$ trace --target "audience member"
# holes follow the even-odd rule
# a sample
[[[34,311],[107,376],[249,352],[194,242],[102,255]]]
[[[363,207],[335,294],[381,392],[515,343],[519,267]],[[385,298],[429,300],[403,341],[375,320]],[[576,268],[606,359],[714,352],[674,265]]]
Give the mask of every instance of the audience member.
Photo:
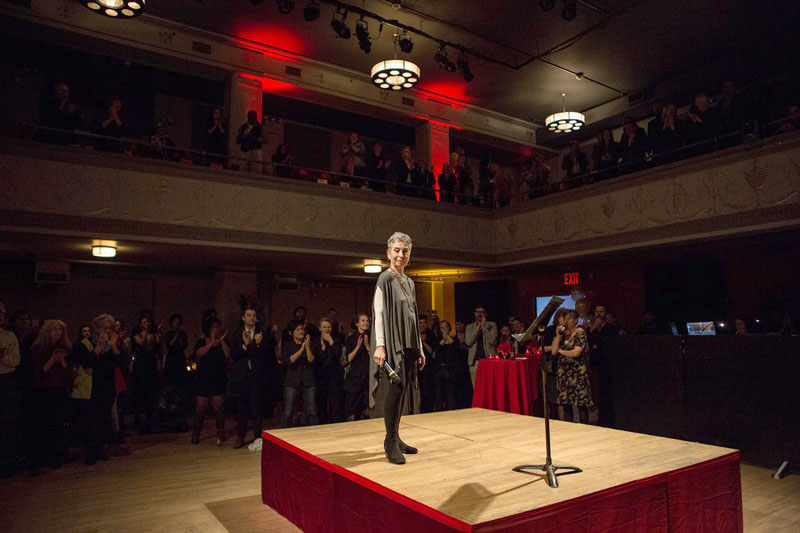
[[[222,330],[219,320],[213,318],[203,324],[203,337],[196,342],[194,352],[196,363],[195,385],[196,401],[195,405],[191,443],[198,445],[206,412],[210,402],[214,411],[217,435],[216,445],[220,446],[226,440],[224,404],[226,389],[227,375],[226,368],[231,355],[231,350],[225,337],[227,332]]]
[[[544,156],[540,153],[536,153],[529,161],[530,166],[529,170],[525,167],[523,171],[523,180],[527,186],[529,198],[533,198],[542,196],[548,192],[548,185],[550,181],[551,168],[544,164]]]
[[[176,160],[176,151],[169,148],[174,148],[175,144],[168,134],[163,121],[157,121],[154,126],[154,133],[150,136],[151,154],[152,157],[157,159]]]
[[[256,110],[249,110],[247,114],[247,121],[239,127],[235,140],[236,144],[240,146],[241,158],[245,160],[246,164],[246,171],[258,174],[262,174],[263,170],[263,158],[262,145],[264,141],[264,133],[263,126],[258,119],[258,114]]]
[[[557,384],[558,364],[559,359],[558,354],[552,353],[552,346],[558,330],[566,326],[565,316],[567,309],[562,307],[557,309],[553,316],[553,324],[547,326],[541,340],[542,356],[544,360],[546,387],[546,395],[545,400],[548,407],[550,416],[558,416],[558,405],[557,400],[559,393]]]
[[[351,176],[367,177],[366,162],[365,163],[366,149],[364,143],[359,140],[359,134],[356,132],[350,132],[348,141],[343,144],[340,152],[342,157],[341,166],[341,173]],[[362,185],[360,181],[354,182],[358,188]]]
[[[341,422],[343,418],[343,368],[340,361],[342,353],[342,347],[340,337],[334,336],[333,323],[329,318],[322,318],[319,324],[320,335],[317,341],[312,340],[312,350],[314,354],[314,360],[317,410],[320,423]]]
[[[103,447],[109,442],[111,410],[116,393],[114,380],[115,370],[119,363],[119,353],[116,347],[116,334],[113,330],[114,317],[108,314],[101,314],[92,321],[93,333],[91,339],[83,339],[74,353],[77,372],[73,381],[71,395],[78,418],[78,425],[84,449],[84,464],[95,465],[97,460],[107,460],[108,456]]]
[[[713,139],[720,132],[720,123],[718,115],[715,109],[710,106],[710,100],[708,96],[705,92],[700,92],[696,94],[694,102],[690,107],[687,115],[688,119],[687,128],[687,144],[692,145],[702,143],[706,143],[698,147],[696,147],[691,151],[694,155],[707,152],[714,148],[712,144],[706,142]]]
[[[319,332],[315,325],[309,322],[308,320],[306,307],[301,305],[296,307],[293,311],[292,318],[287,326],[284,330],[281,339],[283,343],[291,340],[293,336],[292,324],[296,322],[299,322],[303,324],[305,332],[315,338],[318,336]]]
[[[241,325],[232,338],[230,356],[233,362],[230,379],[230,393],[237,397],[236,431],[238,436],[233,448],[238,449],[244,446],[248,425],[248,420],[252,422],[254,440],[261,437],[263,413],[263,396],[267,358],[272,356],[269,352],[269,343],[265,342],[265,335],[257,320],[257,309],[246,305],[241,314]]]
[[[458,156],[458,163],[456,169],[456,199],[458,204],[465,205],[474,205],[475,197],[475,188],[471,170],[468,166],[464,155]]]
[[[436,183],[432,168],[427,167],[424,161],[418,159],[414,164],[414,170],[412,173],[413,178],[415,178],[416,194],[417,197],[431,200],[435,200],[435,187]]]
[[[617,166],[618,154],[617,146],[610,128],[604,128],[596,133],[597,142],[593,147],[592,153],[593,167],[593,171],[595,172],[594,181],[610,178],[614,175],[613,169]]]
[[[125,135],[124,123],[121,117],[122,109],[122,99],[118,96],[112,96],[109,100],[109,104],[107,109],[95,124],[92,133],[105,137],[94,139],[94,147],[100,150],[112,152],[122,152],[122,144],[120,140]]]
[[[375,142],[373,146],[373,153],[366,159],[367,175],[369,179],[369,186],[373,191],[384,192],[387,190],[388,172],[391,166],[391,161],[383,156],[383,145],[379,142]]]
[[[622,136],[618,145],[619,155],[621,158],[620,164],[625,165],[625,171],[629,172],[641,169],[647,152],[649,148],[647,136],[643,128],[639,127],[635,121],[627,116],[624,120]]]
[[[316,389],[313,365],[315,358],[311,336],[307,334],[303,323],[299,321],[292,321],[289,326],[292,333],[292,339],[282,345],[282,361],[286,368],[286,373],[284,381],[284,409],[281,421],[282,427],[288,427],[295,402],[300,394],[302,394],[304,408],[310,425],[320,424],[317,412]]]
[[[294,160],[294,156],[289,153],[285,143],[281,143],[276,149],[275,153],[272,155],[271,159],[273,166],[273,172],[275,176],[287,178],[290,177],[290,168]]]
[[[367,395],[370,360],[370,318],[364,313],[358,315],[355,329],[351,332],[345,340],[345,350],[342,359],[342,364],[344,368],[344,377],[343,388],[345,395],[345,417],[349,420],[360,420],[367,405]]]
[[[442,171],[438,177],[438,182],[440,198],[440,201],[444,203],[455,203],[456,174],[452,169],[449,163],[443,163]]]
[[[654,157],[654,160],[658,163],[669,162],[675,160],[679,155],[671,153],[669,155],[661,157],[656,156],[680,149],[685,143],[685,124],[677,119],[677,110],[673,102],[668,102],[663,107],[662,112],[648,123],[648,130],[647,134]]]
[[[435,367],[435,394],[434,411],[439,411],[457,409],[457,371],[459,342],[451,336],[452,327],[447,320],[441,322],[439,326],[441,338],[437,343],[434,351],[436,356],[431,362]]]
[[[221,109],[215,107],[212,112],[211,122],[206,132],[206,143],[205,148],[209,162],[223,165],[226,160],[225,155],[228,149],[227,142],[228,144],[227,132],[222,115]]]
[[[5,479],[13,476],[16,470],[16,448],[18,419],[19,413],[18,408],[19,402],[17,388],[14,373],[20,362],[20,355],[18,339],[14,333],[4,328],[6,319],[6,305],[0,302],[0,479]]]
[[[457,350],[456,385],[457,403],[459,408],[467,408],[472,405],[473,387],[471,380],[470,366],[468,362],[469,358],[469,348],[466,344],[466,323],[461,320],[456,320],[455,325],[455,334],[454,338],[458,345]]]
[[[565,314],[565,326],[558,328],[551,349],[551,353],[558,354],[557,387],[559,393],[557,399],[560,420],[566,420],[565,408],[574,406],[578,407],[580,423],[588,424],[588,408],[593,405],[585,348],[587,344],[586,332],[577,326],[578,320],[578,313],[574,310],[567,310]]]
[[[172,314],[169,319],[169,324],[170,328],[164,335],[164,342],[166,349],[163,363],[164,375],[169,385],[177,386],[186,386],[186,365],[187,361],[186,350],[188,346],[188,337],[186,332],[181,329],[183,322],[183,317],[179,314]]]
[[[68,363],[71,346],[67,334],[66,325],[61,320],[46,320],[40,328],[31,348],[35,372],[35,392],[31,408],[27,415],[31,418],[33,426],[30,455],[31,462],[34,469],[40,467],[59,468],[66,455],[65,427],[68,403],[68,391],[72,383],[72,375]]]
[[[595,305],[593,315],[594,319],[589,329],[588,336],[588,341],[591,351],[591,369],[597,372],[598,384],[598,399],[597,397],[599,424],[607,427],[613,427],[615,422],[613,396],[613,352],[607,338],[619,336],[619,327],[607,321],[607,308],[603,305]]]
[[[420,409],[422,413],[432,412],[434,408],[435,392],[435,374],[437,370],[437,364],[435,360],[434,347],[437,343],[436,335],[429,329],[428,320],[428,316],[424,314],[418,314],[419,332],[423,351],[425,355],[426,363],[424,368],[418,371],[418,376],[420,391]]]
[[[578,178],[587,173],[589,165],[587,156],[580,150],[580,143],[576,140],[572,140],[569,145],[569,153],[563,157],[561,167],[565,174],[564,179],[567,188],[574,186],[580,185]]]
[[[404,146],[401,152],[401,159],[393,166],[395,174],[396,188],[397,193],[406,196],[414,196],[416,192],[414,187],[415,183],[414,168],[412,149],[410,146]]]
[[[466,326],[465,335],[465,344],[469,349],[469,357],[468,361],[470,373],[471,382],[474,387],[477,370],[478,361],[485,358],[494,353],[496,346],[498,332],[497,325],[493,322],[487,320],[487,314],[485,305],[476,305],[474,309],[474,321]]]
[[[68,84],[63,81],[58,81],[53,85],[51,98],[40,108],[40,124],[45,127],[61,131],[54,131],[47,129],[38,129],[35,135],[35,141],[64,145],[68,145],[74,142],[74,131],[78,125],[78,115],[76,105],[69,100],[70,88]]]
[[[158,422],[157,413],[160,396],[159,377],[159,368],[162,368],[163,347],[161,341],[160,327],[152,323],[146,311],[140,320],[139,327],[132,332],[132,350],[133,354],[132,369],[132,400],[134,415],[134,421],[138,426],[140,434],[145,434],[154,431]],[[141,419],[146,418],[146,423]]]
[[[788,115],[786,119],[781,122],[779,129],[779,133],[785,133],[795,131],[800,131],[800,106],[795,104],[790,106],[788,110]]]

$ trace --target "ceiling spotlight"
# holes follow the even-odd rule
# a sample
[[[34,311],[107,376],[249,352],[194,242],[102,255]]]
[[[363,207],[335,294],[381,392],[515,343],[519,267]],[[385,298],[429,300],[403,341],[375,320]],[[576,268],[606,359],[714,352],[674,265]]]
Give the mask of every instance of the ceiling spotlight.
[[[450,61],[447,57],[447,53],[444,45],[440,45],[439,49],[436,53],[434,57],[434,62],[438,64],[440,68],[445,70],[451,73],[456,71],[456,65]]]
[[[565,20],[570,21],[576,18],[577,12],[577,4],[576,0],[563,0],[562,6],[561,17]]]
[[[539,4],[541,9],[546,12],[551,10],[553,9],[555,4],[555,0],[540,0]]]
[[[92,11],[112,18],[127,19],[133,18],[139,15],[143,12],[146,0],[138,0],[134,1],[122,0],[80,0],[80,3]]]
[[[404,31],[398,42],[398,44],[402,52],[407,54],[411,52],[413,48],[414,44],[408,35],[407,31]]]
[[[320,15],[320,5],[316,0],[312,0],[304,9],[303,12],[304,20],[309,22],[314,21],[318,19]]]
[[[365,53],[370,53],[371,49],[371,43],[368,30],[368,23],[364,20],[362,15],[362,18],[356,22],[356,36],[358,40],[359,44],[359,48]]]
[[[278,9],[281,14],[288,14],[292,12],[295,6],[295,2],[292,0],[277,0],[277,5]]]
[[[351,29],[346,25],[345,20],[347,15],[347,11],[342,12],[338,10],[334,14],[332,19],[331,26],[339,38],[345,39],[349,39],[351,35]]]
[[[459,71],[463,77],[466,82],[470,82],[474,79],[474,75],[472,74],[470,70],[467,56],[462,52],[457,61],[457,66]]]

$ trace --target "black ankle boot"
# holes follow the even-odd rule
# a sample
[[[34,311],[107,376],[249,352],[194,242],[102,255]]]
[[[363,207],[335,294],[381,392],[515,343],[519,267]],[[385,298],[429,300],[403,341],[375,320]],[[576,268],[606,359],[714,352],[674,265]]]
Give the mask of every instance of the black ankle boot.
[[[416,454],[418,453],[418,449],[414,447],[408,445],[403,442],[398,435],[398,446],[401,453],[406,454]]]
[[[399,440],[397,436],[391,436],[387,435],[384,442],[384,447],[387,460],[391,463],[396,464],[405,464],[406,461],[401,452],[398,445]]]

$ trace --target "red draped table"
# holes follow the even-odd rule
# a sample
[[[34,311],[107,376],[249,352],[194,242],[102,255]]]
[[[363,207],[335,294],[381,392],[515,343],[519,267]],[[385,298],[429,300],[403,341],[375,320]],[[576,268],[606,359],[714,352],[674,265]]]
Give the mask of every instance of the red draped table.
[[[510,359],[481,359],[478,364],[472,407],[477,407],[518,414],[531,415],[535,414],[535,402],[538,398],[538,382],[540,359],[540,355],[530,355],[526,358]]]

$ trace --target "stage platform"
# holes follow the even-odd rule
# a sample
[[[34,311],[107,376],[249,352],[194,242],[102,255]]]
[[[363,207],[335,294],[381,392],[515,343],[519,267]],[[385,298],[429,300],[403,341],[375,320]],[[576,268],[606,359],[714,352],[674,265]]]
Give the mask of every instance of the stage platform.
[[[724,448],[585,425],[551,421],[553,463],[579,466],[584,472],[559,477],[559,489],[550,488],[542,475],[512,472],[514,466],[544,462],[544,419],[474,408],[463,410],[402,417],[400,432],[404,441],[421,449],[419,455],[408,455],[406,465],[388,464],[383,453],[383,419],[319,426],[264,431],[262,458],[262,501],[307,532],[386,532],[491,531],[742,531],[742,502],[738,451]]]

